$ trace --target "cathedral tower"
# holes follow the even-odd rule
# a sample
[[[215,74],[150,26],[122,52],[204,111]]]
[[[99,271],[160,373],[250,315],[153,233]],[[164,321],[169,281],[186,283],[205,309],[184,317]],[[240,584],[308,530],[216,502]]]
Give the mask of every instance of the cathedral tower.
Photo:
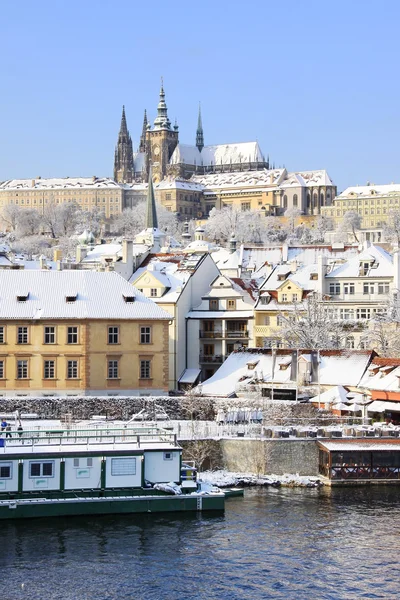
[[[198,123],[196,133],[196,146],[198,149],[201,154],[201,152],[204,146],[204,137],[202,124],[201,109],[200,105],[199,103]]]
[[[117,144],[115,151],[114,166],[114,180],[120,183],[131,183],[134,179],[134,171],[133,154],[132,141],[127,126],[124,106],[123,105],[121,123]]]
[[[155,182],[159,182],[166,176],[168,164],[174,150],[178,143],[178,126],[176,125],[172,128],[168,115],[167,106],[165,100],[165,94],[162,81],[159,97],[159,101],[157,109],[157,116],[154,121],[154,126],[152,130],[147,124],[146,148],[152,168]]]

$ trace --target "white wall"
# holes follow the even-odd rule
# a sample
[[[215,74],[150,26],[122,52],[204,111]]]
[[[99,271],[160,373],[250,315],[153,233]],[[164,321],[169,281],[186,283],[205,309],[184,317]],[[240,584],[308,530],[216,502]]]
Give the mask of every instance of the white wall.
[[[133,456],[116,456],[114,457],[110,456],[106,457],[106,488],[115,487],[141,487],[142,479],[141,480],[142,459],[142,455],[137,455]],[[136,475],[121,475],[117,476],[112,474],[112,458],[120,459],[127,458],[131,459],[132,458],[136,458]]]
[[[23,459],[23,491],[44,490],[56,490],[60,489],[60,458],[51,458],[41,459],[33,457],[30,459]],[[30,462],[41,462],[54,461],[53,477],[39,477],[31,478],[29,477],[30,469]]]
[[[18,491],[18,460],[0,460],[0,466],[7,466],[11,464],[11,479],[4,479],[0,478],[0,492],[7,491]]]
[[[167,483],[171,481],[180,482],[180,451],[165,450],[163,451],[152,451],[144,452],[145,460],[145,479],[153,483]],[[167,452],[172,456],[172,460],[165,460],[165,454]]]
[[[87,489],[100,488],[101,484],[101,457],[92,457],[92,467],[87,466],[87,457],[79,457],[79,467],[74,467],[74,458],[65,458],[65,489]]]

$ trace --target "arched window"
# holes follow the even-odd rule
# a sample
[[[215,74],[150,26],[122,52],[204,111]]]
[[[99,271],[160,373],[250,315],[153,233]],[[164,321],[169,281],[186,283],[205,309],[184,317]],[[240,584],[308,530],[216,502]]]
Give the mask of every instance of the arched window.
[[[311,204],[311,197],[310,193],[307,193],[307,207],[309,208]]]
[[[294,194],[293,199],[293,206],[296,207],[298,206],[298,195],[296,194]]]
[[[314,193],[313,196],[313,203],[314,207],[316,207],[318,202],[318,197],[317,193]]]
[[[287,195],[284,195],[283,200],[283,207],[286,208],[288,207],[288,200]]]
[[[320,195],[320,202],[321,206],[324,206],[324,195],[322,192]]]

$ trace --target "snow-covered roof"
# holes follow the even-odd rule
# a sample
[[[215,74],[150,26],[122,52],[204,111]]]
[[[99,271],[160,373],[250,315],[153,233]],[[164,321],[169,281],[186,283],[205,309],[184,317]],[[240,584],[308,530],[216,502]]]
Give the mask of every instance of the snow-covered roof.
[[[400,451],[400,440],[375,440],[371,439],[362,441],[354,440],[343,441],[339,440],[325,441],[317,441],[320,445],[330,451],[337,451],[341,452],[346,451],[369,451],[374,450],[391,451]]]
[[[81,263],[97,263],[107,258],[111,258],[115,260],[122,256],[122,244],[112,243],[108,244],[100,244],[96,246],[92,249],[88,251],[87,255],[82,259]],[[140,256],[148,251],[148,246],[144,244],[137,244],[133,243],[132,248],[133,256]]]
[[[221,248],[220,247],[213,243],[205,240],[195,240],[191,242],[186,246],[185,245],[184,251],[203,252],[213,252],[214,250],[218,250]]]
[[[312,275],[317,272],[317,264],[312,264],[307,266],[297,268],[295,272],[292,273],[289,265],[280,265],[276,266],[261,287],[260,290],[276,290],[280,288],[284,282],[289,280],[302,289],[308,291],[317,290],[318,284],[318,280],[312,279]]]
[[[245,187],[262,186],[277,186],[283,179],[286,173],[285,169],[276,169],[272,170],[262,169],[255,171],[246,171],[222,173],[210,173],[202,175],[193,175],[190,180],[202,185],[205,188],[236,188],[241,186]]]
[[[296,187],[300,186],[303,187],[326,186],[333,186],[334,184],[328,174],[326,170],[318,170],[314,171],[290,172],[285,179],[279,186],[284,188],[291,187]]]
[[[379,246],[371,245],[356,256],[351,258],[341,265],[331,270],[326,276],[327,278],[346,277],[360,277],[360,263],[369,262],[371,263],[371,267],[363,277],[371,277],[375,278],[380,277],[393,277],[394,273],[393,262],[393,256]]]
[[[390,365],[390,360],[386,367],[383,363],[382,365],[383,359],[378,360],[374,359],[364,376],[360,384],[361,387],[372,390],[377,390],[389,392],[396,392],[400,393],[400,366]]]
[[[344,403],[348,401],[347,395],[348,393],[346,389],[342,386],[338,385],[312,398],[310,398],[310,402],[333,403],[338,400]]]
[[[0,183],[0,190],[39,189],[60,189],[73,188],[77,189],[84,188],[112,188],[119,189],[122,187],[110,178],[84,177],[71,178],[68,177],[64,178],[53,178],[21,179],[17,179],[5,181]]]
[[[175,189],[183,189],[181,190],[200,192],[203,190],[203,185],[195,183],[191,181],[177,179],[171,178],[167,178],[155,185],[156,190]]]
[[[184,373],[183,374],[179,379],[179,383],[190,384],[196,383],[195,382],[201,373],[201,369],[191,368],[193,369],[185,369]]]
[[[170,164],[178,164],[182,163],[186,164],[202,166],[237,164],[241,162],[245,163],[252,162],[264,162],[264,158],[258,143],[259,142],[246,142],[215,145],[205,146],[200,153],[197,147],[193,145],[179,144],[176,147],[170,159]]]
[[[382,197],[387,196],[396,196],[400,195],[400,184],[392,184],[378,185],[370,184],[372,185],[360,186],[352,186],[347,188],[336,197],[338,200],[357,197],[366,198],[380,196]]]
[[[115,272],[100,272],[81,270],[51,271],[43,270],[0,270],[0,313],[2,319],[63,319],[67,318],[78,319],[163,319],[171,319],[171,316],[131,286],[128,282]],[[18,301],[17,294],[29,296],[26,301]],[[76,301],[66,301],[69,296],[76,296]],[[135,301],[131,302],[125,299],[133,296]]]
[[[252,349],[251,351],[233,352],[211,378],[202,383],[202,394],[214,396],[230,396],[234,394],[238,384],[245,385],[253,382],[255,378],[266,383],[290,384],[294,387],[296,383],[291,377],[291,369],[288,365],[288,352],[276,350],[275,367],[273,373],[273,355],[271,350]],[[321,385],[330,386],[344,385],[349,386],[357,386],[363,375],[370,361],[371,353],[367,351],[344,352],[340,351],[320,351],[320,364],[319,381]],[[311,351],[299,351],[299,361],[303,358],[309,361]],[[253,363],[258,360],[256,369],[249,369],[247,365]],[[281,363],[289,368],[280,369]]]

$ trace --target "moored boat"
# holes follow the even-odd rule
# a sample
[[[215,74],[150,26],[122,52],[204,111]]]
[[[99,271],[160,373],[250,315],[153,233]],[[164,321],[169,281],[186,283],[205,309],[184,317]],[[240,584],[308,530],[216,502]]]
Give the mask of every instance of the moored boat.
[[[182,449],[171,432],[155,427],[136,427],[124,426],[114,428],[39,430],[27,431],[0,440],[0,519],[101,514],[186,511],[224,510],[225,494],[213,491],[205,493],[198,489],[195,469],[182,468]]]

